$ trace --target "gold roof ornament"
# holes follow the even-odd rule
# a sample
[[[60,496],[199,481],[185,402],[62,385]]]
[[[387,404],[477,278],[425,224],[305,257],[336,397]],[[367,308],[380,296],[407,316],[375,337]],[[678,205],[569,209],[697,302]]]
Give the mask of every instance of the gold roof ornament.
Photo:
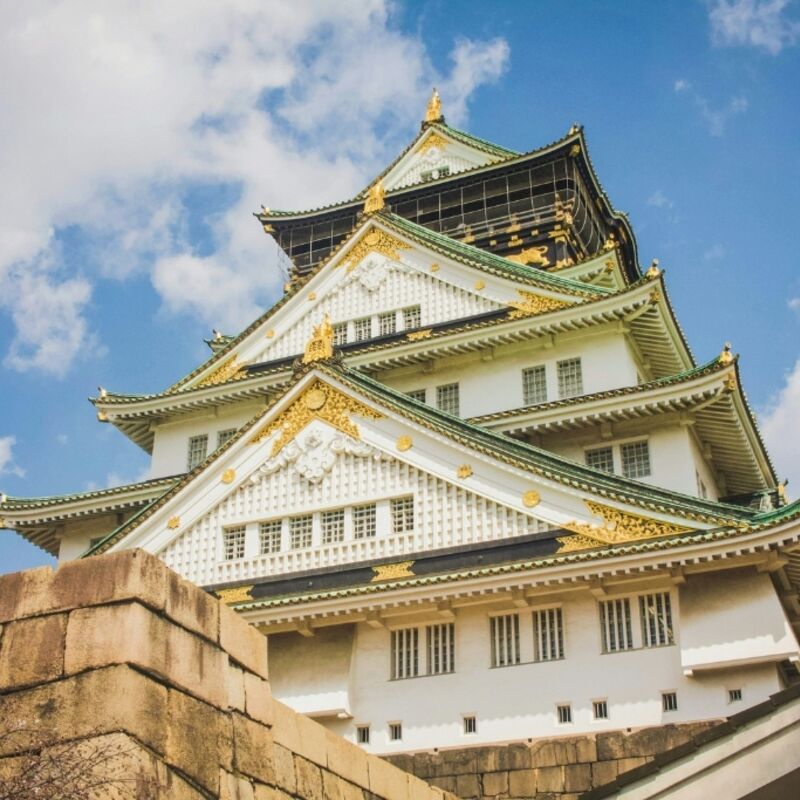
[[[364,214],[371,214],[381,210],[385,207],[385,191],[381,179],[379,179],[369,188],[367,197],[364,206]]]
[[[437,89],[434,87],[430,98],[427,105],[424,121],[428,123],[439,121],[443,119],[441,104],[441,99]]]
[[[306,364],[329,359],[333,356],[333,327],[330,321],[329,315],[326,314],[321,324],[314,327],[313,332],[311,337],[306,345],[302,362]]]
[[[577,134],[580,130],[580,123],[576,122],[574,122],[570,128],[568,132],[568,136],[571,136]]]
[[[659,265],[659,259],[655,257],[652,261],[650,266],[646,272],[646,277],[650,279],[654,279],[660,276],[661,272]]]
[[[730,364],[733,360],[733,355],[731,351],[731,342],[726,342],[722,351],[719,356],[719,361],[723,364]]]

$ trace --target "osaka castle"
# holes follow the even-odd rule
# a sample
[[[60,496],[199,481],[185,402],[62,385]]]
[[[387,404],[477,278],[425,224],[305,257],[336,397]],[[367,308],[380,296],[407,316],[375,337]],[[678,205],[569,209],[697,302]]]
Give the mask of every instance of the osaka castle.
[[[149,480],[131,485],[48,498],[1,497],[3,524],[63,561],[140,547],[227,603],[267,637],[273,693],[282,701],[378,754],[718,719],[757,704],[799,679],[800,502],[787,502],[741,384],[738,358],[724,341],[700,342],[693,354],[670,302],[666,274],[655,261],[641,268],[632,224],[612,204],[595,174],[582,127],[539,149],[518,153],[450,127],[434,92],[416,138],[359,195],[321,208],[293,212],[263,208],[254,217],[293,263],[279,300],[240,333],[209,339],[210,358],[156,395],[102,390],[92,399],[98,418],[152,456]]]

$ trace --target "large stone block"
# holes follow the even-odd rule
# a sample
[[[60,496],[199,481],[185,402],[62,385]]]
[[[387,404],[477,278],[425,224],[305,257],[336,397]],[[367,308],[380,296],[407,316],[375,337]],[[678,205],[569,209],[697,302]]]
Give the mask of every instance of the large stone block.
[[[219,638],[220,644],[233,660],[264,679],[268,679],[267,648],[267,638],[243,620],[232,610],[223,604],[219,604]]]
[[[0,644],[0,691],[46,682],[60,677],[63,673],[64,661],[64,645],[67,623],[67,614],[55,614],[42,617],[26,619],[5,624]]]
[[[492,772],[483,774],[483,778],[482,782],[484,795],[488,797],[494,797],[500,795],[507,795],[509,791],[509,774],[506,770],[501,772]]]
[[[536,771],[532,769],[525,769],[523,770],[513,770],[508,772],[509,796],[516,798],[533,798],[537,793]]]
[[[297,786],[296,791],[296,796],[302,800],[323,800],[323,793],[322,778],[320,769],[317,765],[306,759],[300,756],[295,756],[295,766]]]
[[[298,737],[298,747],[292,748],[295,752],[322,767],[327,766],[327,754],[328,742],[325,729],[317,723],[303,715],[295,714]]]
[[[562,767],[552,766],[554,767],[545,767],[536,769],[536,784],[539,792],[564,792],[564,772]]]
[[[456,794],[464,800],[475,800],[481,796],[481,788],[477,774],[463,774],[456,777]]]
[[[577,759],[575,739],[560,739],[562,740],[542,741],[534,742],[530,747],[532,761],[530,766],[537,767],[550,767],[576,763]]]
[[[219,783],[219,800],[255,800],[255,792],[253,784],[248,780],[239,776],[230,773],[221,769]]]
[[[616,760],[610,760],[608,761],[600,761],[591,765],[592,775],[592,787],[595,788],[606,784],[614,780],[619,773],[618,765]]]
[[[291,751],[274,741],[273,746],[273,767],[275,775],[274,780],[276,785],[290,794],[294,794],[296,789],[296,779],[294,765],[294,758]]]
[[[388,762],[376,756],[371,756],[368,761],[369,788],[372,793],[386,800],[408,800],[409,796],[408,775]]]
[[[177,623],[213,642],[218,641],[219,631],[219,619],[220,603],[217,598],[200,589],[194,584],[182,578],[174,573],[170,573],[170,578],[166,585],[165,612],[168,617]]]
[[[53,573],[52,567],[43,567],[22,572],[0,575],[0,623],[44,613],[52,608],[52,602],[48,597],[48,590]]]
[[[228,696],[226,681],[227,657],[219,648],[163,618],[136,602],[76,610],[70,613],[67,629],[65,667],[66,674],[73,674],[89,668],[118,663],[130,663],[152,672],[169,683],[184,689],[221,708],[227,708]]]
[[[274,753],[274,742],[270,728],[237,713],[233,713],[233,724],[234,763],[238,771],[261,782],[271,784],[275,784]]]
[[[272,725],[273,719],[273,702],[269,682],[249,672],[244,672],[244,684],[246,700],[246,712],[248,716],[266,725]]]
[[[591,764],[575,764],[565,766],[564,771],[564,789],[568,792],[580,792],[585,791],[591,788]]]
[[[370,782],[368,768],[368,756],[361,748],[326,730],[325,735],[327,742],[327,768],[332,772],[340,776],[346,780],[363,788],[370,789]]]

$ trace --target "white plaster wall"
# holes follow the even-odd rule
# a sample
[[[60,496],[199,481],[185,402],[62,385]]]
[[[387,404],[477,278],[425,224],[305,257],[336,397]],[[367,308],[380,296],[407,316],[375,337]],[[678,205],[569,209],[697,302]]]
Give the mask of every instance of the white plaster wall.
[[[60,543],[58,557],[60,562],[76,559],[88,549],[92,539],[105,536],[121,524],[123,517],[113,513],[94,517],[88,517],[84,519],[68,521],[64,524],[64,531]],[[130,512],[125,515],[125,519],[130,516]]]
[[[436,401],[436,387],[443,384],[459,382],[461,417],[477,416],[524,406],[522,375],[523,368],[545,365],[548,394],[548,400],[558,400],[557,361],[578,357],[582,358],[583,393],[588,394],[618,387],[636,385],[636,363],[626,344],[624,334],[607,331],[590,336],[557,338],[554,346],[548,348],[532,345],[496,348],[493,359],[484,362],[479,356],[466,359],[438,359],[432,372],[426,374],[418,368],[412,371],[398,371],[380,376],[386,384],[404,392],[423,388],[427,390],[427,402],[434,406]]]
[[[694,466],[701,479],[704,483],[708,492],[708,499],[715,500],[719,500],[720,492],[716,477],[714,473],[706,462],[694,436],[690,436],[690,446],[693,457]],[[696,489],[695,494],[699,494]]]
[[[371,725],[371,751],[381,753],[495,742],[533,737],[555,736],[723,717],[757,703],[780,688],[775,664],[762,664],[686,677],[681,664],[681,621],[676,594],[673,588],[673,612],[677,621],[675,645],[602,655],[597,603],[589,594],[564,597],[562,605],[565,624],[565,659],[491,669],[488,607],[458,609],[456,619],[456,670],[453,674],[389,681],[390,632],[358,624],[357,645],[352,668],[351,721],[325,720],[326,726],[355,742],[356,724]],[[520,627],[523,661],[533,659],[532,618],[530,610],[521,610]],[[287,695],[274,687],[287,687],[285,677],[276,675],[277,664],[269,664],[276,697],[291,704],[303,695],[297,680]],[[556,704],[571,703],[574,722],[565,725],[557,723]],[[661,694],[664,690],[677,692],[678,711],[663,712]],[[592,701],[604,699],[608,702],[609,720],[593,720]],[[399,742],[389,741],[388,722],[402,721],[404,738]],[[477,717],[477,735],[464,735],[462,718],[466,713]],[[728,689],[741,688],[744,700],[736,704],[728,702]],[[635,641],[639,641],[637,601],[632,597]]]

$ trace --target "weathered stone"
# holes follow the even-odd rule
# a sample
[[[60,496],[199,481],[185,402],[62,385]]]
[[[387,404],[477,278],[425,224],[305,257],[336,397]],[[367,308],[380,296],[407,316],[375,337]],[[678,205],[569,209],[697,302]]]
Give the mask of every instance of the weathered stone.
[[[325,729],[327,756],[327,768],[344,779],[363,788],[369,789],[370,785],[367,756],[363,749],[345,740]]]
[[[238,771],[259,781],[270,784],[275,784],[275,774],[273,757],[273,739],[271,729],[235,712],[233,716],[233,729],[234,763]]]
[[[255,795],[254,788],[251,782],[245,779],[221,769],[219,784],[219,800],[255,800]]]
[[[463,774],[457,776],[456,783],[456,794],[464,800],[472,800],[481,796],[481,790],[477,774]]]
[[[230,664],[227,671],[227,681],[228,707],[244,712],[245,710],[245,694],[244,671]]]
[[[483,774],[482,782],[484,795],[488,797],[493,797],[503,794],[507,794],[509,790],[509,773],[505,771],[500,772],[492,772]]]
[[[438,754],[420,752],[413,755],[413,769],[407,770],[417,776],[424,779],[440,774],[439,770],[441,762]],[[445,774],[442,770],[441,774]]]
[[[509,795],[516,798],[527,797],[533,797],[536,793],[537,789],[536,776],[536,771],[532,769],[526,769],[522,770],[513,770],[508,772]]]
[[[591,764],[573,764],[564,767],[564,789],[568,792],[580,792],[588,790],[591,786]]]
[[[650,759],[646,757],[629,757],[631,758],[620,759],[617,764],[619,773],[620,774],[636,768],[648,762]]]
[[[344,794],[342,786],[343,782],[341,778],[328,770],[321,770],[323,789],[323,795],[326,800],[343,800]]]
[[[428,779],[427,782],[434,786],[450,792],[455,792],[456,788],[456,776],[436,776]]]
[[[591,765],[592,777],[592,787],[596,788],[612,781],[616,778],[619,772],[616,760],[595,762]]]
[[[475,774],[476,770],[476,755],[472,749],[446,750],[439,753],[441,774],[454,775],[471,774]]]
[[[241,619],[234,611],[223,604],[219,604],[219,641],[221,646],[229,655],[235,661],[262,678],[268,679],[267,650],[267,639],[254,628]]]
[[[624,732],[620,731],[610,731],[596,734],[596,738],[597,756],[600,761],[606,761],[626,757],[628,754],[626,750],[626,737]]]
[[[562,767],[554,766],[552,767],[545,767],[536,769],[536,783],[539,792],[564,792],[564,773]]]
[[[408,775],[408,788],[410,800],[427,800],[432,797],[437,797],[437,790],[431,787],[428,783],[413,775]],[[452,791],[452,789],[441,788],[448,792]]]
[[[267,725],[273,725],[273,703],[269,683],[251,672],[244,672],[244,684],[246,703],[246,714],[252,718]]]
[[[73,674],[94,667],[123,663],[134,664],[155,674],[167,682],[199,696],[213,705],[224,708],[228,705],[226,680],[227,658],[223,652],[199,637],[169,622],[138,603],[133,602],[94,608],[78,609],[70,613],[67,628],[65,666],[66,674]]]
[[[295,768],[297,784],[296,795],[303,800],[323,800],[322,787],[322,781],[320,768],[315,764],[301,756],[295,756]]]
[[[290,794],[294,794],[296,787],[296,780],[293,753],[275,741],[273,744],[273,766],[275,774],[274,781],[277,786],[285,790]],[[276,732],[273,727],[273,734]]]
[[[529,769],[532,765],[532,754],[530,746],[526,744],[511,744],[500,748],[497,759],[496,770],[520,770]]]
[[[369,788],[371,792],[387,800],[408,800],[408,776],[398,768],[378,757],[371,757],[368,764],[369,780]]]
[[[541,741],[533,743],[530,748],[531,754],[531,767],[544,767],[559,766],[577,762],[576,747],[574,740],[566,740]]]
[[[293,800],[293,796],[284,792],[278,788],[262,785],[264,784],[256,784],[255,789],[255,800]]]
[[[67,623],[67,614],[58,614],[12,622],[6,625],[0,645],[0,688],[5,690],[49,681],[62,676],[64,664],[64,645]]]
[[[326,730],[316,722],[300,714],[295,714],[295,722],[297,727],[298,737],[297,747],[293,748],[295,752],[322,767],[327,767],[327,745]]]
[[[197,586],[168,570],[169,579],[166,584],[165,613],[172,620],[191,631],[199,634],[212,642],[217,642],[219,634],[219,613],[220,603],[215,597],[203,591],[198,591]]]
[[[576,742],[576,755],[578,763],[592,763],[597,761],[597,749],[596,742],[593,736],[585,736],[587,737],[578,738]]]
[[[0,623],[44,613],[52,609],[52,602],[48,597],[48,589],[53,573],[52,567],[43,567],[22,572],[0,575]]]

